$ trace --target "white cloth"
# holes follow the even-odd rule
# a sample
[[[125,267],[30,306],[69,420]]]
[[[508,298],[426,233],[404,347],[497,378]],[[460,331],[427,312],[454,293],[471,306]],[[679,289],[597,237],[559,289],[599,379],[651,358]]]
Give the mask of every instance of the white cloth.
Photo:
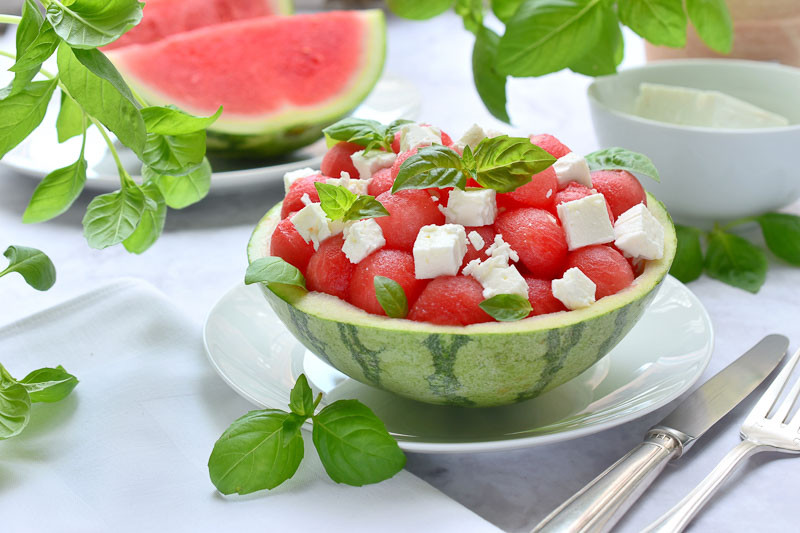
[[[220,380],[204,357],[199,325],[183,317],[160,293],[144,282],[124,280],[0,329],[0,351],[2,362],[14,376],[21,377],[36,367],[62,365],[81,380],[69,398],[57,404],[34,404],[31,423],[22,435],[0,443],[0,514],[3,532],[22,532],[265,531],[391,531],[490,532],[498,529],[405,470],[384,483],[357,488],[339,485],[328,479],[307,434],[305,458],[294,478],[272,491],[264,491],[245,497],[224,497],[216,492],[208,477],[207,461],[214,442],[231,421],[253,408]]]

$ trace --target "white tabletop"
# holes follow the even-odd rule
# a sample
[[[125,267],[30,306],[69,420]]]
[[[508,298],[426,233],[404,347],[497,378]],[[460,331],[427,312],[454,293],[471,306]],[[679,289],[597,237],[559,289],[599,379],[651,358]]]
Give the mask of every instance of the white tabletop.
[[[164,236],[142,256],[129,255],[121,246],[101,251],[89,249],[82,235],[81,220],[91,196],[85,193],[65,215],[47,223],[24,226],[20,217],[37,182],[0,169],[0,247],[17,244],[41,248],[54,260],[58,271],[58,283],[46,294],[33,291],[14,275],[0,281],[0,324],[7,323],[120,277],[138,277],[158,287],[196,322],[199,334],[204,315],[226,291],[242,280],[246,265],[245,246],[252,228],[263,213],[284,194],[282,183],[268,184],[235,194],[215,195],[182,211],[169,211]],[[410,455],[408,469],[507,531],[525,531],[566,498],[638,443],[645,431],[664,414],[664,409],[624,426],[572,442],[512,452],[472,455]],[[416,82],[424,98],[421,118],[457,136],[474,122],[499,129],[503,126],[488,115],[475,92],[469,68],[472,38],[453,15],[425,22],[390,20],[386,70]],[[767,282],[757,296],[704,278],[689,285],[708,309],[717,331],[715,354],[703,380],[724,366],[768,332],[779,332],[791,337],[791,351],[800,344],[800,271],[771,257]],[[749,461],[694,524],[695,531],[795,531],[795,496],[800,488],[800,462],[764,454]],[[589,79],[565,72],[538,79],[509,81],[510,112],[519,131],[554,133],[580,154],[597,148],[584,95]],[[745,404],[712,429],[687,456],[672,464],[621,524],[621,531],[637,531],[668,508],[699,481],[738,440],[738,427],[751,404]],[[640,41],[628,35],[626,65],[641,63],[644,55]],[[800,204],[789,209],[800,215]]]

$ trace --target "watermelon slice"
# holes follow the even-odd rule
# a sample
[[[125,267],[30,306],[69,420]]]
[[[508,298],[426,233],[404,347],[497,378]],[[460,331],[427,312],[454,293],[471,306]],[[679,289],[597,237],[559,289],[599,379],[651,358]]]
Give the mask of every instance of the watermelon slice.
[[[174,35],[150,44],[129,46],[109,51],[107,55],[130,85],[149,103],[157,105],[172,104],[188,112],[199,115],[211,115],[221,104],[225,110],[209,131],[208,148],[232,156],[273,156],[309,144],[320,137],[323,128],[348,114],[367,96],[381,75],[385,54],[385,21],[381,10],[335,11],[286,17],[264,17],[220,24]]]
[[[142,21],[116,41],[105,47],[104,51],[135,44],[144,44],[154,42],[174,34],[232,21],[274,15],[290,15],[294,7],[291,0],[147,0],[143,10]]]

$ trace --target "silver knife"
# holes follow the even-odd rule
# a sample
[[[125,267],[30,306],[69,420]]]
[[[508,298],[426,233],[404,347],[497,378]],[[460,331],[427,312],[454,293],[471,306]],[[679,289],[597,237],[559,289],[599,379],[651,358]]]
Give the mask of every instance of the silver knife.
[[[533,532],[560,532],[581,533],[609,531],[659,474],[670,460],[684,454],[697,439],[745,398],[775,369],[784,356],[790,341],[782,335],[769,335],[697,389],[663,420],[648,431],[644,441],[556,509],[534,528]]]

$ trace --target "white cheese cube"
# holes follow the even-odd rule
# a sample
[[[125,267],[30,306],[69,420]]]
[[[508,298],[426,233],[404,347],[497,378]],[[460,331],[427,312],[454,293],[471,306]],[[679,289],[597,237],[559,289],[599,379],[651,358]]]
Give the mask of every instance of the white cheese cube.
[[[487,137],[486,132],[478,124],[473,124],[461,137],[456,144],[463,152],[464,146],[469,146],[473,151],[482,140]]]
[[[556,279],[552,280],[551,285],[553,296],[562,302],[568,309],[573,310],[587,307],[595,302],[596,284],[589,278],[576,266],[567,270],[561,279]]]
[[[454,187],[450,193],[446,210],[444,211],[447,223],[458,224],[465,226],[483,226],[493,224],[497,215],[496,191],[492,189],[477,189],[464,191]]]
[[[439,226],[435,225],[423,226],[420,230],[413,246],[413,252],[415,267],[415,279],[429,279],[444,275],[457,275],[467,250],[466,243],[467,239],[464,227],[460,225],[449,224]]]
[[[504,241],[501,234],[496,234],[494,241],[487,249],[485,253],[489,256],[494,258],[499,257],[503,259],[507,263],[519,261],[519,257],[516,251],[513,250],[509,244]]]
[[[471,276],[481,284],[484,289],[482,294],[485,299],[500,294],[516,294],[528,298],[528,285],[514,265],[509,266],[506,255],[498,255],[483,261],[476,259],[468,263],[464,268],[462,274]]]
[[[664,245],[664,228],[644,204],[640,203],[634,206],[619,216],[614,226],[615,246],[632,257],[650,260],[663,258]]]
[[[431,126],[422,126],[415,123],[402,125],[400,140],[400,151],[403,152],[413,149],[434,144],[441,144],[441,133],[439,129]]]
[[[368,151],[362,150],[356,152],[351,155],[352,162],[359,174],[359,179],[370,179],[375,172],[384,168],[388,168],[392,166],[396,158],[396,154],[379,150],[372,150]]]
[[[351,263],[357,264],[373,252],[383,247],[386,243],[380,226],[374,219],[370,218],[350,223],[348,223],[344,229],[345,240],[343,245],[342,250]]]
[[[312,242],[316,251],[321,242],[333,234],[330,227],[331,222],[322,209],[320,203],[314,203],[305,206],[299,211],[291,217],[291,221],[305,242]]]
[[[304,168],[296,170],[285,173],[283,177],[285,189],[285,192],[288,194],[292,184],[299,179],[318,174],[319,171],[308,168]]]
[[[485,246],[485,242],[482,236],[478,232],[473,230],[467,236],[470,242],[475,250],[480,251]]]
[[[571,152],[556,160],[553,166],[560,188],[566,187],[569,182],[573,181],[591,188],[592,184],[589,166],[584,157],[579,155],[574,152]]]
[[[562,203],[557,206],[557,210],[559,218],[565,231],[568,247],[570,251],[589,245],[606,243],[614,241],[615,236],[613,227],[609,218],[605,200],[603,194],[597,193],[580,199]]]
[[[364,195],[368,194],[368,187],[372,180],[370,179],[352,179],[347,171],[341,171],[341,178],[330,178],[326,179],[326,184],[341,186],[345,187],[351,192],[358,195]]]

